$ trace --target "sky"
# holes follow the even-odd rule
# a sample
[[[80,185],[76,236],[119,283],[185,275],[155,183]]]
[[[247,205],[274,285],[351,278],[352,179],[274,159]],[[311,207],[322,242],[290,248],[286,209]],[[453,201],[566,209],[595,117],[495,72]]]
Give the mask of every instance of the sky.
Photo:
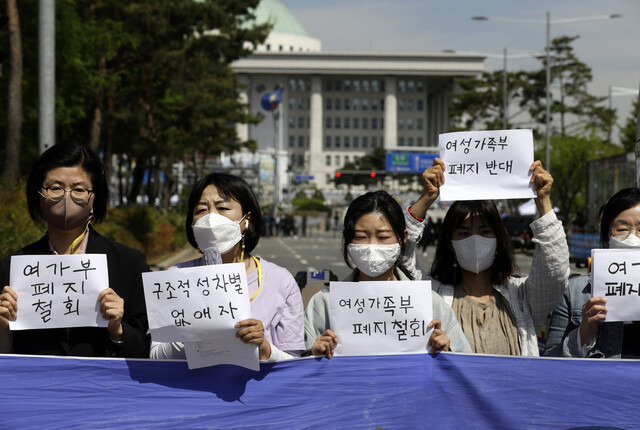
[[[592,68],[593,80],[589,87],[591,94],[607,97],[611,86],[638,90],[640,82],[640,0],[535,0],[312,0],[281,0],[298,19],[310,35],[322,41],[322,51],[357,51],[437,53],[446,50],[501,55],[506,47],[509,54],[528,52],[544,52],[546,37],[546,11],[551,15],[551,39],[561,36],[581,36],[572,44],[578,59]],[[612,97],[613,106],[618,112],[618,124],[622,125],[631,114],[632,95]],[[508,70],[532,70],[541,68],[540,62],[530,58],[512,58],[508,60]],[[621,14],[623,18],[555,24],[554,20],[608,15]],[[472,16],[502,17],[535,20],[540,23],[485,21],[472,21]],[[487,72],[503,68],[502,58],[487,58],[484,63]]]

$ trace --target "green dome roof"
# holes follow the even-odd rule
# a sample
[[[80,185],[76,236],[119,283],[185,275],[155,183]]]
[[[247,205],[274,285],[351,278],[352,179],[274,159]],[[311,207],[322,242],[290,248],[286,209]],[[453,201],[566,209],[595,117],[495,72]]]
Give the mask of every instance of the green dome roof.
[[[256,19],[256,24],[263,24],[269,22],[273,24],[272,32],[304,36],[309,36],[305,29],[287,7],[277,0],[261,0],[255,11]]]

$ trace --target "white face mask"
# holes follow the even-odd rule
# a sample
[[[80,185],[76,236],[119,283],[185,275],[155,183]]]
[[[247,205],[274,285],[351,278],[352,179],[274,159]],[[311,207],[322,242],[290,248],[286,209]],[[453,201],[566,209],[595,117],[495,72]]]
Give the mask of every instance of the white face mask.
[[[634,234],[630,234],[627,238],[623,240],[613,236],[610,237],[609,246],[610,249],[621,249],[636,248],[640,247],[640,238]]]
[[[220,254],[224,254],[231,250],[243,237],[240,227],[240,223],[244,220],[245,216],[239,221],[233,221],[226,217],[215,213],[210,213],[205,215],[194,223],[192,227],[194,236],[200,250],[204,251],[205,249],[213,247],[217,248]],[[246,222],[248,228],[248,219]]]
[[[394,265],[400,254],[401,248],[399,243],[389,245],[369,244],[348,244],[347,249],[348,255],[360,271],[370,277],[375,277],[384,273]]]
[[[462,268],[469,271],[477,274],[487,269],[492,266],[495,256],[497,245],[497,238],[488,238],[478,235],[473,235],[467,238],[459,240],[452,240],[451,242],[455,252],[457,260]]]

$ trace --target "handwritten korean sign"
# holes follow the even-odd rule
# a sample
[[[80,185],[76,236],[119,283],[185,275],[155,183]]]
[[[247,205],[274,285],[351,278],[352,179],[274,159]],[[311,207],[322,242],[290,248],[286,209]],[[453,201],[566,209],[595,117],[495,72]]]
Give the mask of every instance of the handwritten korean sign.
[[[607,299],[606,306],[608,310],[606,318],[606,322],[625,321],[640,321],[640,251],[631,249],[593,249],[592,254],[592,271],[591,275],[592,285],[592,293],[594,297],[603,297]]]
[[[330,325],[338,337],[338,344],[335,351],[335,355],[381,355],[425,352],[432,328],[426,328],[432,319],[431,287],[429,281],[392,281],[388,282],[330,282]]]
[[[234,338],[237,330],[234,326],[237,322],[251,317],[245,267],[242,263],[233,263],[176,269],[164,271],[143,273],[143,281],[150,331],[153,340],[162,342],[177,341],[186,342],[208,340],[215,338]]]
[[[477,131],[448,133],[439,135],[439,149],[441,158],[445,164],[445,182],[440,191],[440,196],[443,201],[466,200],[532,198],[536,195],[530,183],[529,168],[533,162],[533,136],[531,130],[498,130],[496,131]]]
[[[98,294],[109,286],[106,254],[80,254],[78,255],[35,255],[11,257],[10,284],[18,295],[18,318],[14,321],[10,321],[10,330],[82,327],[106,327],[108,323],[99,312]]]

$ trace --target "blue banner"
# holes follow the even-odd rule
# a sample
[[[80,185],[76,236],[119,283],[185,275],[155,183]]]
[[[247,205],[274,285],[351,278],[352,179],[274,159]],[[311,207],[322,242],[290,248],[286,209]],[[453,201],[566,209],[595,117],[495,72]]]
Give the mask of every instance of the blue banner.
[[[259,372],[226,365],[189,371],[185,362],[111,359],[86,359],[0,355],[2,428],[17,429],[89,428],[93,429],[258,428],[296,429],[305,428],[339,429],[476,428],[516,429],[525,428],[639,428],[640,411],[635,402],[640,382],[639,362],[629,360],[578,360],[446,354],[426,355],[314,358],[262,365]]]

